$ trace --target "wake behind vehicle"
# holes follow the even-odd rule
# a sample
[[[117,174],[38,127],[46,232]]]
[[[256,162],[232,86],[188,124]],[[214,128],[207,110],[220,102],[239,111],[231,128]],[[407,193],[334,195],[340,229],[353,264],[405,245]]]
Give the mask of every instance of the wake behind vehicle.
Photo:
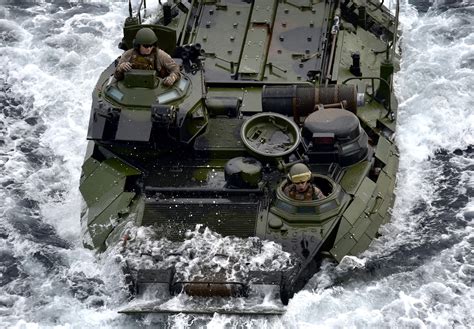
[[[204,310],[186,310],[165,306],[175,296],[207,296],[219,301],[229,298],[251,299],[261,286],[274,288],[271,293],[285,305],[317,271],[324,257],[340,261],[345,255],[356,255],[367,249],[381,225],[390,219],[398,161],[398,151],[392,139],[395,133],[397,104],[392,92],[392,75],[397,66],[397,20],[380,2],[362,1],[195,0],[166,2],[145,21],[145,1],[137,8],[130,7],[130,16],[125,21],[120,49],[132,49],[136,32],[145,27],[153,30],[161,47],[181,65],[181,78],[171,86],[166,86],[153,70],[131,69],[120,82],[113,77],[117,60],[102,73],[94,90],[88,134],[89,144],[82,170],[80,189],[86,204],[82,217],[85,246],[102,251],[120,247],[124,271],[132,294],[150,302],[133,305],[123,313],[170,312],[260,314],[281,314],[282,308],[240,308],[210,305]],[[284,192],[290,167],[301,162],[310,168],[313,182],[326,197],[318,200],[296,200]],[[200,250],[193,244],[196,239],[207,239],[216,245],[223,244],[218,251],[212,249]],[[277,251],[271,257],[264,251],[269,246]],[[246,256],[239,260],[235,253]]]

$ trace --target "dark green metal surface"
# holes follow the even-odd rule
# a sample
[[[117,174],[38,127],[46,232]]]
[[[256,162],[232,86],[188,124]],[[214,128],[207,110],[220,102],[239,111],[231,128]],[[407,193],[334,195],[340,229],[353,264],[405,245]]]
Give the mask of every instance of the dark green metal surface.
[[[82,169],[80,190],[86,204],[82,219],[85,245],[100,250],[120,242],[130,225],[153,227],[157,237],[179,241],[185,239],[185,233],[199,223],[221,234],[244,238],[253,237],[274,241],[291,254],[298,266],[281,278],[280,297],[284,304],[313,276],[325,256],[340,262],[345,255],[359,255],[376,238],[379,227],[390,219],[398,166],[398,152],[393,140],[396,126],[397,102],[392,90],[393,73],[398,69],[399,59],[393,48],[397,22],[387,9],[373,1],[293,1],[259,0],[252,1],[214,0],[183,2],[176,0],[170,2],[144,24],[140,25],[144,13],[125,19],[121,49],[132,48],[136,31],[145,26],[155,31],[159,46],[170,54],[181,66],[182,78],[171,87],[165,87],[154,71],[131,70],[122,82],[111,78],[116,66],[110,65],[101,75],[94,90],[88,137],[90,143]],[[304,163],[311,169],[313,180],[326,196],[320,200],[297,201],[284,194],[288,171],[294,163]],[[151,305],[122,311],[126,313],[175,312]],[[289,96],[279,98],[280,90]]]

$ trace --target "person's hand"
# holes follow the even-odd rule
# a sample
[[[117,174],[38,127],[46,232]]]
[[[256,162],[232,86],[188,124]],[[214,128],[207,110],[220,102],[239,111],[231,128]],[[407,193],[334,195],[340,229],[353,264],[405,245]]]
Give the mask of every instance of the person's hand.
[[[173,85],[173,84],[175,81],[175,79],[170,76],[165,77],[162,81],[162,82],[164,85],[169,87],[169,86]]]
[[[118,65],[118,69],[123,72],[126,72],[131,70],[132,68],[132,66],[130,62],[124,62]]]

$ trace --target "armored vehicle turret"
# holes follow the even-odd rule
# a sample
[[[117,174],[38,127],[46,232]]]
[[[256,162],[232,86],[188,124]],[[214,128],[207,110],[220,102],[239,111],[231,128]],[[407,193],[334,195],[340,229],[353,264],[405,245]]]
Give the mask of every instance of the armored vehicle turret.
[[[393,140],[396,124],[397,103],[392,91],[392,76],[398,65],[397,44],[397,11],[394,16],[380,2],[373,0],[338,1],[300,0],[172,0],[153,10],[146,9],[145,0],[136,9],[129,4],[130,15],[125,20],[120,48],[127,51],[101,74],[94,90],[88,133],[89,144],[82,170],[80,188],[85,204],[82,220],[85,246],[101,251],[119,247],[127,285],[138,301],[151,285],[157,289],[148,303],[132,305],[123,313],[171,312],[163,303],[183,294],[194,296],[248,298],[261,286],[271,286],[275,297],[285,306],[318,270],[323,259],[330,258],[339,261],[347,255],[359,255],[376,238],[379,227],[390,219],[398,161],[398,152]],[[264,257],[262,245],[270,242],[280,254],[257,266],[236,260],[223,249],[214,255],[222,259],[195,272],[196,253],[207,257],[211,251],[190,250],[188,241],[200,235],[202,239],[217,237],[227,243],[241,243],[243,253]],[[167,80],[166,65],[153,62],[148,66],[122,64],[132,48],[138,57],[157,53],[168,54],[179,67],[179,79]],[[204,312],[245,313],[249,310],[212,307]],[[257,309],[256,313],[279,314],[283,308],[276,310]]]

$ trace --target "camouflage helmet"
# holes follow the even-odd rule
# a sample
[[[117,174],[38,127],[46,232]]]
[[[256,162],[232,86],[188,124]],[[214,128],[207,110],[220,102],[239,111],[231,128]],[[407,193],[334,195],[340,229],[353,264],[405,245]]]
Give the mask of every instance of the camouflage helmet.
[[[158,40],[153,30],[149,28],[142,28],[136,33],[135,42],[138,45],[155,44]]]
[[[310,170],[306,165],[301,163],[297,163],[292,166],[288,174],[288,178],[294,183],[298,183],[305,182],[310,180],[312,175]]]

